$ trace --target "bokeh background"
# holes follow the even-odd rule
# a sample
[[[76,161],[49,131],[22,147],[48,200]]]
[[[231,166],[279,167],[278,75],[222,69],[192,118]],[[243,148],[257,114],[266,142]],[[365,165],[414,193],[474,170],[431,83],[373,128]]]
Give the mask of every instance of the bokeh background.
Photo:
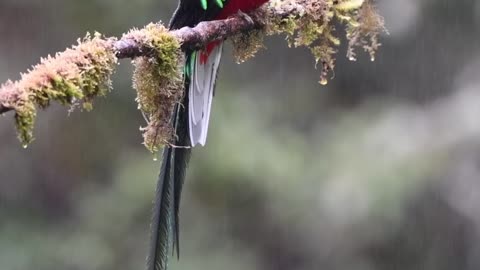
[[[306,49],[288,49],[282,37],[268,38],[266,48],[254,59],[241,65],[234,64],[229,49],[225,52],[214,105],[208,147],[195,149],[188,176],[181,209],[181,261],[171,260],[171,269],[360,270],[400,269],[445,270],[480,269],[480,0],[382,0],[377,3],[391,35],[381,37],[383,45],[374,63],[364,53],[356,63],[345,60],[345,48],[341,48],[334,77],[326,87],[318,85],[319,73]],[[36,126],[34,143],[25,150],[17,141],[11,114],[0,119],[0,270],[144,269],[149,240],[149,220],[159,164],[141,144],[139,128],[145,124],[134,103],[135,94],[131,87],[131,65],[124,59],[114,78],[114,90],[107,98],[97,100],[93,113],[68,112],[57,105],[40,113]],[[168,21],[177,1],[143,0],[0,0],[0,81],[16,79],[42,56],[61,51],[87,32],[99,31],[107,35],[118,35],[134,26],[140,27],[152,21]]]

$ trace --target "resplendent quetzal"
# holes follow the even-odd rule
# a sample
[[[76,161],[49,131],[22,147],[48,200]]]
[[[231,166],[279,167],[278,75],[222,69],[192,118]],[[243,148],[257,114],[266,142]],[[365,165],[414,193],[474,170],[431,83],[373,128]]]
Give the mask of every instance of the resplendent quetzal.
[[[222,42],[213,42],[200,51],[186,51],[185,86],[185,95],[181,103],[177,105],[171,119],[175,132],[175,139],[174,146],[165,146],[156,194],[151,227],[152,232],[151,249],[148,257],[147,270],[166,270],[169,256],[176,248],[177,256],[179,255],[179,208],[181,192],[185,177],[185,171],[189,160],[192,147],[198,144],[205,145],[207,134],[214,88],[222,52]],[[193,27],[203,21],[226,19],[230,16],[240,12],[249,12],[259,7],[269,0],[181,0],[170,22],[170,30],[178,29],[186,26]]]

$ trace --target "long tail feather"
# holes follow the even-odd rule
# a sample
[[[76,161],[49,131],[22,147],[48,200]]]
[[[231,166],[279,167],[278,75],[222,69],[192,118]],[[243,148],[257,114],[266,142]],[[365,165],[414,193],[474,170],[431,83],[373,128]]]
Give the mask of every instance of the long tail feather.
[[[170,147],[165,147],[163,154],[162,164],[158,181],[151,225],[151,246],[147,264],[147,270],[163,270],[167,269],[168,259],[168,251],[171,243],[172,235],[172,224],[173,202],[173,182],[171,171],[172,165],[173,149]]]
[[[187,123],[188,117],[188,97],[186,97],[183,106],[179,106],[176,127],[177,140],[176,144],[180,148],[175,148],[173,172],[174,184],[174,219],[175,231],[174,229],[175,236],[174,247],[175,245],[178,259],[180,255],[180,248],[179,239],[180,235],[179,226],[179,210],[182,190],[185,178],[186,170],[191,154],[191,148],[186,147],[190,145],[189,141],[188,122]]]
[[[190,147],[198,143],[204,145],[206,140],[214,88],[222,51],[222,44],[213,50],[206,63],[200,63],[200,58],[194,53],[190,55],[187,52],[187,63],[193,62],[190,68],[190,75],[185,84],[186,94],[182,103],[176,106],[172,119],[176,136],[175,146],[166,146],[164,150],[161,168],[157,188],[151,228],[151,248],[147,264],[147,270],[166,270],[168,265],[169,250],[176,251],[178,258],[180,253],[179,240],[180,236],[179,229],[179,209],[182,190],[185,178],[185,172],[191,153]]]
[[[176,110],[173,116],[174,127],[177,137],[175,145],[180,147],[176,147],[166,146],[164,149],[161,168],[158,182],[151,226],[151,247],[147,265],[147,270],[166,270],[168,265],[169,250],[171,249],[179,255],[179,208],[182,188],[185,178],[185,172],[190,157],[191,149],[184,146],[189,146],[188,141],[188,128],[187,123],[188,113],[187,106],[189,98],[185,97],[181,105],[176,105]]]
[[[169,251],[177,252],[178,258],[180,253],[179,240],[180,236],[179,229],[179,209],[182,190],[185,178],[185,173],[191,154],[191,147],[198,143],[204,145],[205,143],[216,76],[221,56],[222,46],[218,46],[214,51],[205,65],[199,65],[200,57],[196,57],[197,53],[187,52],[186,76],[185,85],[186,94],[182,103],[176,106],[172,119],[176,136],[175,147],[166,146],[164,149],[162,163],[156,193],[151,226],[151,247],[147,262],[147,270],[167,270]],[[192,12],[190,2],[181,0],[168,27],[173,30],[186,26],[192,27],[200,21],[212,17],[220,11],[221,6],[210,8],[204,12]],[[195,121],[192,121],[191,106],[193,102],[195,110]],[[195,139],[190,131],[194,127]],[[192,92],[196,95],[191,96]]]

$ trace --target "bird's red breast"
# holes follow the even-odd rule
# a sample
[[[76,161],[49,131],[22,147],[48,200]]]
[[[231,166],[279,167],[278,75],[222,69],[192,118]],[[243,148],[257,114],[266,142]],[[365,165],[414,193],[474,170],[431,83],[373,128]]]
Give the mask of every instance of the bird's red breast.
[[[254,10],[258,8],[265,3],[269,1],[267,0],[228,0],[225,6],[216,18],[218,20],[225,19],[232,15],[236,14],[239,10],[240,11],[247,13]]]
[[[226,4],[222,10],[214,20],[220,20],[225,19],[233,15],[238,13],[240,11],[247,13],[252,11],[258,8],[269,0],[229,0]],[[221,41],[211,42],[213,43],[208,44],[204,51],[200,55],[200,59],[201,63],[206,63],[206,62],[212,51]]]

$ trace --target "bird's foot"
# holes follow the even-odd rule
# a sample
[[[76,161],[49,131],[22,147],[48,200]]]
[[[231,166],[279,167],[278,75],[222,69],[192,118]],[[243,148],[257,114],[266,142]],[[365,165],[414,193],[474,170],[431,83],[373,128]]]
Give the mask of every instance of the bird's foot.
[[[240,10],[238,10],[238,14],[239,16],[250,24],[254,25],[255,23],[253,19],[247,14]]]

